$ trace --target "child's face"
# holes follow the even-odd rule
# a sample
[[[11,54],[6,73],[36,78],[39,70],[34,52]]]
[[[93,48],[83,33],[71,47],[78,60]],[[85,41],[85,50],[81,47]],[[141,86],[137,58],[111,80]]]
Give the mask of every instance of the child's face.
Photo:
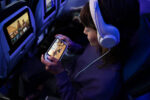
[[[84,30],[84,34],[87,35],[88,40],[89,40],[91,46],[99,46],[97,37],[97,33],[95,29],[89,27],[85,27]]]

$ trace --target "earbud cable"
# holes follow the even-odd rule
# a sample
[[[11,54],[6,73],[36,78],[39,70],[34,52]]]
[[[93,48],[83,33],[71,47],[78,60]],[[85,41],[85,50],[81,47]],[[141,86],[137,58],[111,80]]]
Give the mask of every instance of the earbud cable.
[[[101,56],[97,58],[90,63],[84,68],[76,74],[74,78],[76,78],[84,71],[88,68],[93,64],[102,58],[112,50],[110,49]]]

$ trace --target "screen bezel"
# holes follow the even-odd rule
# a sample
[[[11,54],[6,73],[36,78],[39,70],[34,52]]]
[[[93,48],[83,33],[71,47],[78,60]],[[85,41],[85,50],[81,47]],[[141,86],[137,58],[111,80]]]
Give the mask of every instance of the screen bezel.
[[[46,0],[44,0],[44,19],[45,19],[53,13],[56,9],[56,1],[54,0],[54,7],[53,7],[47,12],[46,4]]]
[[[51,50],[52,47],[55,43],[58,40],[62,42],[65,44],[65,48],[64,51],[62,53],[59,59],[56,58],[58,60],[61,60],[62,57],[62,58],[66,50],[67,50],[68,47],[67,44],[63,41],[57,38],[53,42],[51,45],[48,49],[46,53],[49,56],[52,56],[47,53]],[[55,58],[55,57],[54,58]]]
[[[33,26],[32,28],[31,20],[29,12],[29,9],[25,8],[27,9],[25,9],[17,15],[5,23],[3,28],[5,36],[6,36],[6,39],[8,43],[10,48],[9,53],[11,55],[23,42],[33,31]],[[30,28],[17,40],[15,44],[12,44],[11,39],[8,33],[7,28],[9,25],[10,25],[19,18],[26,13],[26,11],[29,17]]]

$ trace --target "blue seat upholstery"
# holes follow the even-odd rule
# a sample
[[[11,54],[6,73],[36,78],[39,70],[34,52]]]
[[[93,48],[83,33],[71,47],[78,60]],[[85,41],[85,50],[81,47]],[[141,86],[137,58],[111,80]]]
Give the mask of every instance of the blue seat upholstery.
[[[57,12],[58,8],[57,7],[58,3],[56,2],[59,0],[52,0],[56,3],[54,3],[55,7],[54,11],[50,12],[47,12],[46,9],[48,8],[45,8],[46,6],[45,7],[46,3],[45,4],[46,0],[29,0],[30,6],[34,14],[36,25],[37,30],[35,31],[37,31],[36,35],[37,41],[40,41],[36,44],[40,44],[38,43],[42,41],[40,40],[43,40],[45,33],[45,29],[47,29],[49,27],[56,17]],[[48,13],[47,15],[45,14]],[[50,2],[52,2],[51,0]]]
[[[150,77],[149,79],[150,73],[150,14],[149,13],[141,15],[140,26],[140,27],[135,38],[135,42],[133,56],[132,54],[128,62],[124,68],[123,72],[123,76],[126,88],[126,89],[131,96],[133,97],[137,97],[145,93],[150,91]]]
[[[18,1],[8,6],[0,12],[1,16],[0,14],[0,78],[6,78],[8,75],[14,68],[19,61],[29,50],[29,49],[32,45],[35,39],[35,32],[36,28],[35,25],[35,21],[31,10],[28,6],[26,2],[20,1]],[[24,34],[22,34],[17,30],[19,29],[15,25],[14,22],[15,24],[15,20],[20,20],[27,19],[21,16],[25,16],[25,15],[30,17],[26,18],[29,20],[28,26],[23,26],[23,22],[21,22],[21,30],[24,29],[22,33]],[[13,37],[13,38],[11,37],[8,29],[7,25],[11,26],[11,29],[13,29],[19,32],[20,33],[12,33],[13,34],[18,34]],[[19,40],[16,41],[18,42],[12,42],[14,38]],[[12,27],[12,25],[13,26],[14,24],[14,27]],[[19,35],[19,37],[16,36]],[[12,24],[10,23],[13,23],[13,25]],[[27,30],[29,29],[30,31]],[[24,19],[21,19],[22,18]]]

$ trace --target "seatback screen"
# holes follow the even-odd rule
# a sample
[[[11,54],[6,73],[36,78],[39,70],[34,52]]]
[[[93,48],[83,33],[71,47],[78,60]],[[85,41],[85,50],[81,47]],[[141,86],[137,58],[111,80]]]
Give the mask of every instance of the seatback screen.
[[[55,0],[45,0],[45,5],[44,10],[45,8],[45,14],[44,18],[48,17],[52,12],[56,10]]]
[[[12,45],[13,45],[21,38],[23,34],[25,34],[27,30],[28,30],[30,26],[28,13],[27,12],[24,14],[11,24],[7,27],[7,30],[9,37],[11,40]]]
[[[29,13],[28,9],[25,9],[25,10],[10,20],[4,25],[4,32],[6,36],[7,40],[11,50],[10,49],[10,54],[16,49],[17,49],[18,46],[28,37],[31,32],[33,32],[33,29],[32,29],[30,20]]]
[[[54,0],[46,0],[46,12],[50,11],[55,5],[54,4]]]

